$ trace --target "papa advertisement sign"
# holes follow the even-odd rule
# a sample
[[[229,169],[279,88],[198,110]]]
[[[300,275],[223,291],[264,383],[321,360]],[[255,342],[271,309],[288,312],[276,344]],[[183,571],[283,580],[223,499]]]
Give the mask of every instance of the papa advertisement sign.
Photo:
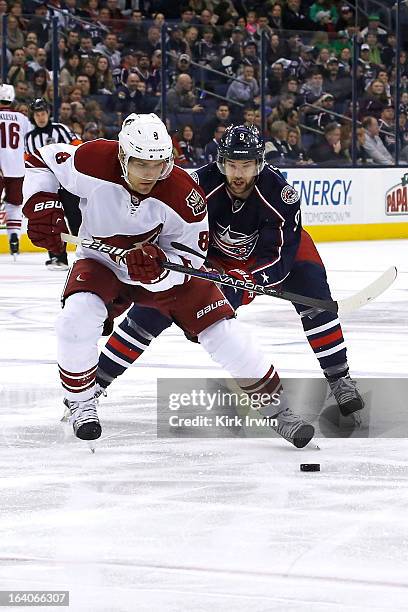
[[[408,215],[408,172],[402,177],[401,182],[391,187],[385,194],[385,212],[387,216],[393,216]]]

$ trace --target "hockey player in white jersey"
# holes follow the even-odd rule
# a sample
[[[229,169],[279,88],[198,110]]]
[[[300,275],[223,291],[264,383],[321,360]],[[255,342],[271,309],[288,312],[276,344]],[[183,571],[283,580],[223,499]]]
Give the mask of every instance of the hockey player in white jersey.
[[[12,109],[15,94],[13,85],[3,84],[0,88],[0,193],[4,191],[4,204],[6,215],[6,225],[11,254],[16,255],[19,251],[19,239],[21,231],[22,211],[22,185],[25,172],[24,159],[24,142],[25,134],[31,129],[31,125],[27,117],[22,113]]]
[[[63,249],[60,233],[67,230],[57,193],[60,185],[81,198],[82,223],[79,234],[81,238],[97,238],[110,245],[129,249],[123,258],[80,247],[63,293],[63,309],[56,322],[59,372],[75,435],[82,439],[97,439],[102,433],[96,409],[95,382],[98,359],[97,343],[107,318],[125,310],[132,302],[156,308],[177,322],[186,333],[197,336],[202,346],[216,362],[229,372],[248,395],[263,393],[271,397],[282,389],[278,373],[234,317],[234,311],[215,284],[163,269],[162,262],[167,261],[200,267],[202,259],[192,254],[187,261],[172,245],[175,240],[206,255],[208,244],[208,222],[205,196],[201,189],[186,172],[173,166],[172,141],[164,125],[157,116],[132,114],[123,123],[118,142],[99,139],[76,147],[60,144],[47,145],[30,157],[24,187],[24,212],[28,219],[28,234],[33,243],[57,253]],[[280,405],[268,402],[259,410],[263,416],[278,418],[277,432],[298,447],[304,447],[314,435],[314,428],[291,411],[282,394]]]

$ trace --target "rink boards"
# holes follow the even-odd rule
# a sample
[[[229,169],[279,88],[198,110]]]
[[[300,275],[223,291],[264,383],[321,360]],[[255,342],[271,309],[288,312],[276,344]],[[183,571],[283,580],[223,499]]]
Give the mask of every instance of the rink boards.
[[[406,173],[404,168],[349,168],[345,169],[325,168],[297,168],[282,170],[287,180],[299,193],[302,203],[302,214],[303,224],[317,242],[408,238],[408,167]],[[0,212],[0,253],[7,253],[9,249],[4,222]],[[24,233],[19,247],[23,252],[43,250],[33,246]],[[71,245],[68,250],[74,250]]]

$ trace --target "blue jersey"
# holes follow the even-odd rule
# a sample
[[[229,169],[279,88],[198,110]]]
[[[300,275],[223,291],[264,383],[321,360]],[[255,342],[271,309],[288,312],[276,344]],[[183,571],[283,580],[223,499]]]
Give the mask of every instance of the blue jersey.
[[[224,175],[220,171],[214,161],[192,173],[192,177],[196,180],[207,196],[210,233],[209,260],[228,259],[233,265],[228,267],[244,268],[252,273],[257,283],[270,286],[280,283],[289,275],[300,243],[301,229],[300,199],[298,193],[286,181],[277,168],[267,165],[260,174],[249,197],[245,200],[241,200],[231,195],[227,188]]]

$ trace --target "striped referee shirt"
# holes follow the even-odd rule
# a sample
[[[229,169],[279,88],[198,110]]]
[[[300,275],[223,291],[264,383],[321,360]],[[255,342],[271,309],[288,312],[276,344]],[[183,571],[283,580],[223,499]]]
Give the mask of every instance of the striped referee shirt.
[[[33,154],[41,147],[48,144],[63,143],[75,145],[79,145],[82,141],[77,137],[75,133],[65,126],[65,124],[49,122],[48,125],[43,128],[35,127],[25,135],[25,149],[26,153]]]

